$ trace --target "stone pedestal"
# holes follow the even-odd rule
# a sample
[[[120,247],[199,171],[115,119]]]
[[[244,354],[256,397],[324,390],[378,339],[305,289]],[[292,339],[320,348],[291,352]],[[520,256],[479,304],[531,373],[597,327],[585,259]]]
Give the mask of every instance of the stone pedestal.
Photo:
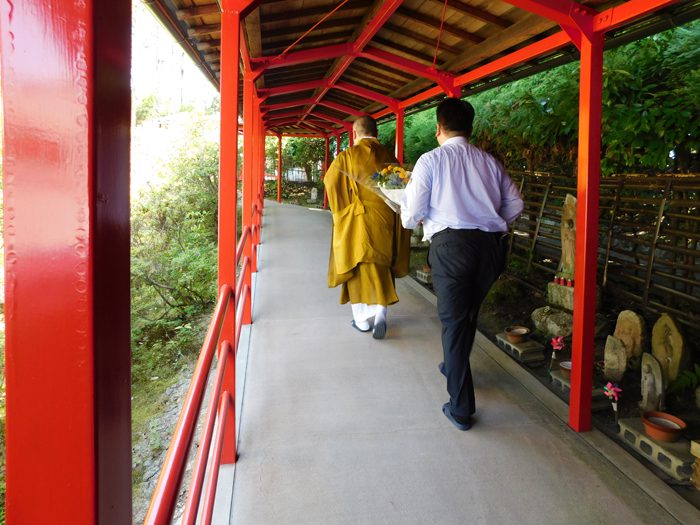
[[[619,434],[627,445],[632,447],[656,466],[673,478],[679,481],[689,481],[693,468],[693,462],[695,458],[691,452],[691,446],[690,441],[682,437],[677,441],[672,443],[656,441],[645,434],[640,417],[619,419]]]
[[[558,368],[550,370],[550,375],[553,385],[562,392],[567,402],[569,402],[570,390],[570,378],[565,376]],[[612,410],[610,402],[605,395],[602,387],[596,387],[594,386],[592,390],[592,402],[591,407],[592,411]],[[558,362],[554,364],[558,367]]]
[[[521,362],[527,364],[536,364],[544,362],[544,346],[536,341],[530,340],[520,343],[510,343],[504,333],[496,334],[497,345],[512,357]]]
[[[550,281],[547,285],[547,302],[552,305],[566,310],[573,313],[574,305],[574,287],[558,284]],[[601,305],[601,298],[602,296],[600,287],[596,287],[596,309],[599,310]]]
[[[572,334],[573,326],[573,314],[561,308],[550,306],[544,306],[534,310],[531,315],[531,319],[537,330],[543,333],[548,337],[557,337],[562,336],[567,337]],[[608,322],[602,315],[596,314],[594,337],[597,339],[604,337],[608,334]]]

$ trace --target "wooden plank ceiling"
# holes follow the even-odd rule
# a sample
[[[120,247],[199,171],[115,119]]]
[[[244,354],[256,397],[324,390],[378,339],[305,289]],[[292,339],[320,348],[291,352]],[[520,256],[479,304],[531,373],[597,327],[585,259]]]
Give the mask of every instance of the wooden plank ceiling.
[[[265,68],[256,82],[259,94],[266,97],[264,101],[266,126],[274,133],[334,133],[344,130],[343,124],[362,114],[374,114],[437,85],[440,71],[459,76],[560,31],[560,27],[552,21],[499,0],[264,0],[243,19],[245,40],[253,66]],[[219,4],[212,0],[149,0],[149,6],[218,87],[220,64],[221,21]],[[659,31],[700,14],[700,1],[682,1],[607,35],[608,41],[621,43]],[[572,44],[557,49],[525,64],[519,64],[462,86],[459,94],[463,95],[575,59],[579,56]],[[580,4],[600,12],[623,2],[619,0],[579,0]],[[293,63],[299,52],[318,54],[318,59],[302,63]],[[324,57],[320,52],[325,49],[337,51]],[[434,99],[445,95],[436,91]]]

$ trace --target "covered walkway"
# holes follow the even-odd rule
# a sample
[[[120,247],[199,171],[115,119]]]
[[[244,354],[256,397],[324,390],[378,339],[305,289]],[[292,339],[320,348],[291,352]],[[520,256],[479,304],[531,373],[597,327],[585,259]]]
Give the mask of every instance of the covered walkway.
[[[400,303],[390,309],[388,338],[380,341],[351,329],[349,307],[338,305],[339,290],[325,287],[331,216],[326,212],[266,202],[250,343],[239,349],[240,431],[230,516],[225,500],[231,497],[230,484],[219,484],[217,523],[256,524],[325,524],[588,523],[697,523],[700,514],[651,473],[596,430],[578,435],[567,426],[567,407],[485,338],[479,335],[472,359],[477,391],[476,425],[468,432],[457,432],[440,410],[447,397],[444,380],[436,368],[441,359],[440,330],[432,296],[409,278],[398,281]]]

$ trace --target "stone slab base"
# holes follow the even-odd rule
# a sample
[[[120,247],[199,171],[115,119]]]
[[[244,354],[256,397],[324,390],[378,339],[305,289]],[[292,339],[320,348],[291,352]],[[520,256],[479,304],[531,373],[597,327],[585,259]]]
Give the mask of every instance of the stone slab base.
[[[515,359],[526,364],[540,363],[544,362],[544,346],[536,341],[528,340],[522,343],[512,343],[507,340],[505,333],[501,333],[496,335],[497,342],[498,346]]]
[[[671,443],[655,441],[644,433],[643,425],[640,418],[626,418],[619,420],[619,434],[625,443],[633,448],[659,468],[678,481],[689,481],[693,470],[694,457],[690,451],[690,441],[682,437],[678,441]]]
[[[416,279],[422,282],[427,284],[431,284],[432,282],[432,275],[431,273],[427,273],[417,269],[416,274]]]
[[[574,292],[574,287],[569,287],[565,285],[561,285],[550,281],[547,285],[547,301],[548,303],[567,310],[568,311],[573,312]],[[598,285],[596,288],[596,310],[600,309],[602,296],[601,289]]]
[[[570,378],[565,376],[558,368],[549,372],[553,385],[561,391],[568,402],[570,394]],[[592,390],[592,402],[591,407],[592,411],[612,410],[611,404],[605,395],[602,387],[596,387],[594,386]]]

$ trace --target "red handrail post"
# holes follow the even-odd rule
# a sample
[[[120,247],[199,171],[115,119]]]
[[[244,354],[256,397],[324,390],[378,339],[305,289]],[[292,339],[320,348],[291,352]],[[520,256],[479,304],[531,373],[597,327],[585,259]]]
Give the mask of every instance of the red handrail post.
[[[404,150],[404,109],[400,108],[395,111],[396,118],[395,122],[396,126],[395,133],[395,155],[399,163],[403,164]]]
[[[74,525],[132,523],[129,254],[129,150],[130,130],[131,2],[55,0],[51,2],[22,1],[0,3],[0,44],[4,114],[4,226],[6,286],[7,472],[6,523],[69,523]]]
[[[277,202],[281,204],[282,198],[282,138],[281,134],[277,134],[278,142],[278,163],[277,186]]]
[[[218,473],[221,461],[223,444],[226,434],[226,427],[233,422],[228,419],[232,416],[235,423],[235,414],[231,415],[232,405],[235,405],[229,392],[223,391],[219,402],[218,419],[219,426],[212,455],[213,464],[211,468],[212,472]],[[202,523],[207,524],[211,523],[218,479],[218,476],[211,475],[208,479],[205,488],[203,506],[203,510]]]
[[[244,285],[250,290],[252,285],[253,246],[254,242],[253,233],[253,201],[254,197],[253,182],[254,136],[254,89],[254,75],[249,71],[244,72],[243,90],[243,184],[242,215],[243,229],[247,228],[251,232],[243,246],[243,259],[248,258],[250,263],[242,277]],[[243,297],[243,311],[242,320],[243,324],[250,324],[252,320],[251,302],[249,297]]]
[[[144,524],[149,525],[159,525],[170,521],[175,504],[178,486],[184,467],[186,455],[194,432],[194,428],[206,385],[206,381],[216,349],[216,344],[232,291],[230,286],[224,285],[221,289],[215,310],[202,346],[193,374],[193,378],[185,398],[182,410],[174,431],[158,481],[151,500]]]
[[[325,140],[324,156],[323,173],[323,177],[328,170],[329,166],[329,148],[330,140],[328,135],[326,135]],[[326,190],[324,184],[324,190],[323,209],[328,209],[328,198]]]
[[[220,90],[221,94],[220,129],[220,169],[219,184],[218,285],[220,289],[225,283],[234,287],[236,279],[236,228],[238,152],[238,112],[240,36],[240,12],[232,8],[232,1],[226,1],[222,4],[221,25],[221,65]],[[235,330],[235,306],[231,300],[222,329],[222,337],[233,341]]]
[[[220,366],[225,366],[224,381],[221,389],[229,392],[233,399],[226,417],[228,421],[224,435],[223,446],[221,460],[222,464],[231,464],[235,463],[237,458],[236,441],[235,409],[236,375],[236,354],[228,344],[222,344],[221,350],[219,354],[219,360]]]
[[[570,402],[569,425],[577,432],[588,431],[591,427],[592,382],[594,354],[594,332],[596,307],[598,214],[599,203],[601,134],[602,88],[603,66],[603,35],[599,33],[581,33],[578,179],[577,186],[577,223],[574,304],[574,317],[572,349],[571,396]]]

